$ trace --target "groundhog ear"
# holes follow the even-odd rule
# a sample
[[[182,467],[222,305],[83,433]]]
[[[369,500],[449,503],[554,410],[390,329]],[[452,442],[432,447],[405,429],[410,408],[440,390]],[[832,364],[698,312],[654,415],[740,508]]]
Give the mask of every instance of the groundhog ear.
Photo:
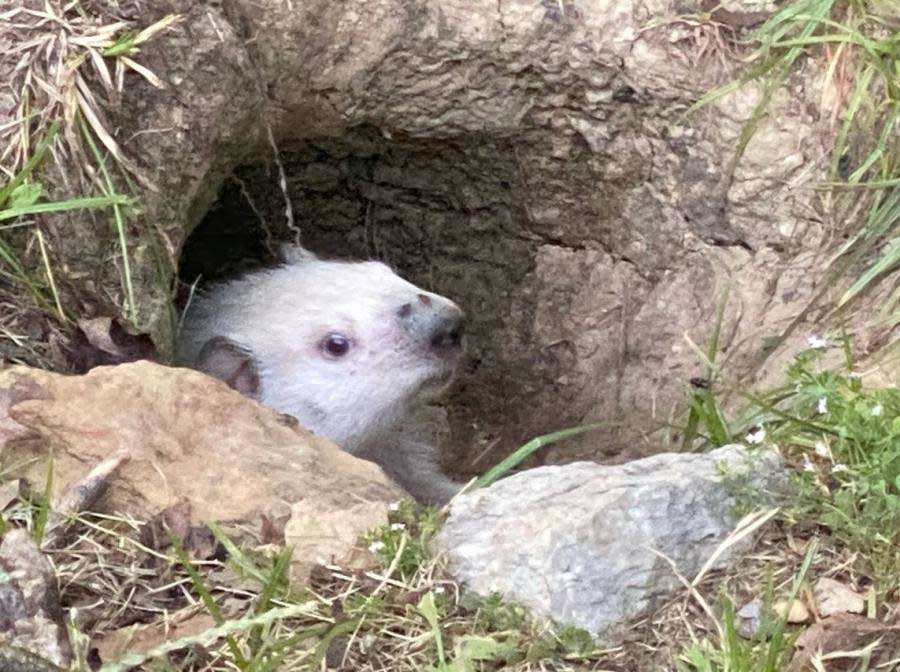
[[[282,243],[279,248],[279,252],[282,262],[288,264],[300,264],[305,262],[317,260],[318,258],[315,254],[299,245],[288,243]]]
[[[256,364],[249,352],[229,339],[222,337],[216,337],[206,342],[199,354],[196,368],[205,373],[221,380],[237,391],[247,396],[256,397],[259,390],[259,377]]]

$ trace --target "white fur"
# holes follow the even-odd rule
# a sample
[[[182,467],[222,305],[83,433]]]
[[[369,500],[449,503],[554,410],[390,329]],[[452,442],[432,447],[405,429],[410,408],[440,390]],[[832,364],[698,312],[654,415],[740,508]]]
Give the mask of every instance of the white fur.
[[[294,257],[287,265],[255,273],[215,287],[195,298],[186,313],[180,338],[179,359],[184,364],[195,367],[201,348],[212,338],[223,337],[245,349],[256,363],[260,386],[256,399],[282,412],[295,416],[304,426],[353,453],[377,462],[414,496],[430,501],[445,501],[459,488],[439,472],[436,448],[401,431],[423,403],[443,391],[452,378],[459,356],[431,352],[399,325],[397,309],[426,295],[436,310],[459,310],[448,299],[419,289],[378,262],[328,262],[311,257]],[[351,350],[345,357],[333,358],[324,353],[321,345],[330,333],[339,333],[351,339]]]

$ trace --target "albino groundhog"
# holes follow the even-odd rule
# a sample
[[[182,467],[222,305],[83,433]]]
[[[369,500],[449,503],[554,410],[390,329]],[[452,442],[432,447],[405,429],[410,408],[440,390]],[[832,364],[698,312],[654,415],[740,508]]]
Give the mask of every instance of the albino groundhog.
[[[329,439],[351,453],[376,462],[414,497],[430,503],[444,503],[461,488],[440,472],[437,448],[410,435],[409,426],[415,413],[449,386],[462,355],[463,311],[449,299],[425,291],[404,280],[382,263],[325,261],[300,248],[286,248],[284,265],[261,271],[213,287],[194,298],[185,312],[179,345],[179,362],[225,381],[235,389],[297,419],[305,427]]]

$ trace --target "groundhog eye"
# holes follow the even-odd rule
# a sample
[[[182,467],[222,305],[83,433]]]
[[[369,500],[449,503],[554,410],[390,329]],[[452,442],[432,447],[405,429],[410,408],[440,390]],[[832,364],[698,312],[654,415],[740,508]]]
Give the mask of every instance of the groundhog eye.
[[[351,341],[346,337],[337,333],[332,333],[327,336],[323,342],[322,346],[324,351],[329,355],[333,357],[341,357],[347,354],[351,346]]]

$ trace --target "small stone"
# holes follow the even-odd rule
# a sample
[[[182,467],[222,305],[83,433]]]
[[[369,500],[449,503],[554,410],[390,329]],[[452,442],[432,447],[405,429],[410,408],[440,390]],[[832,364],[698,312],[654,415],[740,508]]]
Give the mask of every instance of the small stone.
[[[32,669],[23,666],[29,655],[36,655],[53,665],[67,668],[71,660],[71,649],[59,601],[56,577],[52,565],[24,529],[15,529],[5,533],[0,544],[0,670]]]
[[[759,634],[762,621],[763,604],[761,599],[755,598],[743,606],[737,613],[737,617],[735,625],[738,634],[745,638],[750,639],[755,637]]]

